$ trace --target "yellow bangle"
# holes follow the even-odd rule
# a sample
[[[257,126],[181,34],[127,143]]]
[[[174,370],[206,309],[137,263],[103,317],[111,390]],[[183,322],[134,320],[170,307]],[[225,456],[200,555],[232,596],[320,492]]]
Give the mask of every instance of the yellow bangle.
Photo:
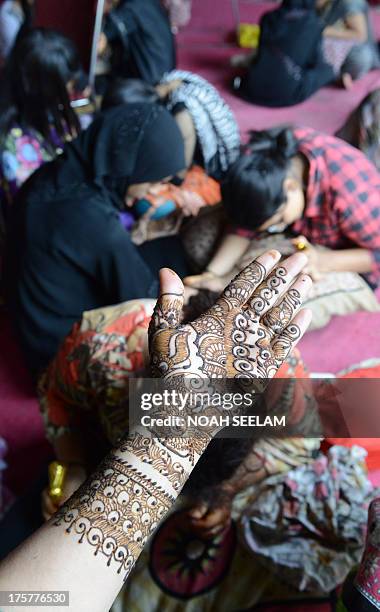
[[[67,470],[67,466],[63,463],[55,461],[50,463],[48,468],[49,482],[49,495],[51,499],[54,504],[58,504],[63,494],[63,489],[66,477]]]

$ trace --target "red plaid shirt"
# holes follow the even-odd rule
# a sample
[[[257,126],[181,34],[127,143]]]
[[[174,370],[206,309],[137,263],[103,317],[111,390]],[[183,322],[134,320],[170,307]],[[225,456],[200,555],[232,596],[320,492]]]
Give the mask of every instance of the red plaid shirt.
[[[306,195],[306,205],[302,219],[294,223],[290,228],[296,234],[303,234],[311,243],[323,245],[332,249],[339,249],[359,247],[369,250],[372,254],[373,266],[372,272],[367,275],[369,281],[376,285],[380,284],[380,174],[363,153],[337,138],[321,133],[309,128],[295,128],[294,133],[299,143],[299,151],[304,154],[309,163],[309,178]]]

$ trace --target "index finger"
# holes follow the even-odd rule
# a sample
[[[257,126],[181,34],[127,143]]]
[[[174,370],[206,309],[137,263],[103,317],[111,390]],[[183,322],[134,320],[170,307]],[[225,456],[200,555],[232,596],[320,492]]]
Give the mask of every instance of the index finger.
[[[274,268],[281,258],[281,253],[276,250],[271,250],[260,255],[257,259],[253,261],[237,275],[225,289],[219,298],[228,301],[231,306],[237,307],[241,307],[245,305],[257,287],[261,284]]]

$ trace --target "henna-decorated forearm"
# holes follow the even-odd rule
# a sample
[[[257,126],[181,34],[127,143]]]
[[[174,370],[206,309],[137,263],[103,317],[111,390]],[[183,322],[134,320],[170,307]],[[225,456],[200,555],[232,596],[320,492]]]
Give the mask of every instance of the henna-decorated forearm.
[[[55,515],[53,525],[65,527],[67,533],[75,535],[79,543],[86,543],[92,547],[95,555],[100,555],[104,557],[108,566],[127,578],[142,549],[160,521],[170,509],[203,451],[209,442],[209,438],[193,440],[180,438],[170,438],[162,440],[150,438],[148,432],[136,432],[120,443],[119,447],[110,453],[91,477]]]

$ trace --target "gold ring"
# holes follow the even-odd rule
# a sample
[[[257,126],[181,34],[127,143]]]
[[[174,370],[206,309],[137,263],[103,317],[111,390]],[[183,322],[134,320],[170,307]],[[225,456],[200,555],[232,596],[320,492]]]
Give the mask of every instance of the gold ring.
[[[295,243],[296,248],[298,251],[302,251],[307,250],[308,247],[307,242],[306,240],[300,239]]]

